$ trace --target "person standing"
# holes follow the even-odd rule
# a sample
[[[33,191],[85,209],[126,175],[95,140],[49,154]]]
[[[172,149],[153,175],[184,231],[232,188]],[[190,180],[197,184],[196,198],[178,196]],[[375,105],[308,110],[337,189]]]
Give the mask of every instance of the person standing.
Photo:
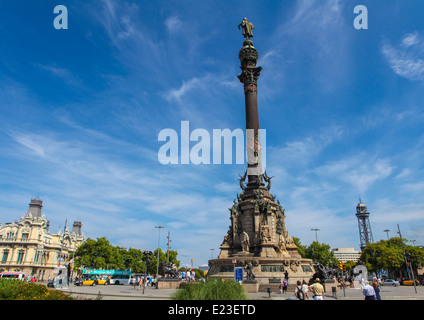
[[[375,292],[376,301],[377,300],[381,300],[380,291],[380,287],[378,281],[376,281],[372,283],[372,286]]]
[[[320,280],[321,279],[317,278],[315,279],[315,283],[310,286],[309,285],[309,289],[313,294],[313,299],[316,300],[323,300],[324,298],[324,289],[320,282]]]
[[[298,280],[297,282],[297,286],[295,288],[295,294],[296,298],[298,298],[299,300],[303,300],[307,299],[305,297],[305,293],[303,291],[303,287],[301,281]]]
[[[283,280],[283,294],[287,293],[287,290],[288,284],[286,280]]]
[[[142,285],[143,281],[142,277],[139,277],[138,280],[138,290],[141,290],[142,289]]]
[[[370,285],[368,281],[362,278],[361,277],[360,282],[362,286],[362,291],[365,297],[365,300],[376,300],[376,294],[374,288]]]
[[[303,280],[302,285],[302,290],[305,297],[305,300],[310,300],[308,293],[309,289],[309,287],[306,282],[307,281]]]

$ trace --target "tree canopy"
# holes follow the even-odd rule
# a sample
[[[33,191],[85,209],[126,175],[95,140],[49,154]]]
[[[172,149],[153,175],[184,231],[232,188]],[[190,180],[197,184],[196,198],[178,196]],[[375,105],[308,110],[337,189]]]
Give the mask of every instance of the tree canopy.
[[[330,245],[324,243],[320,243],[316,241],[312,242],[309,246],[302,245],[299,240],[299,239],[294,237],[293,239],[298,249],[299,254],[304,258],[312,259],[314,263],[319,263],[323,265],[323,266],[327,266],[331,267],[337,264],[337,260],[334,255],[330,248]]]
[[[78,268],[83,267],[95,269],[108,269],[127,270],[131,269],[132,273],[144,273],[145,269],[145,260],[146,256],[142,250],[133,248],[126,249],[118,246],[113,246],[104,236],[96,240],[89,238],[79,246],[75,253],[75,267]],[[158,248],[150,256],[150,260],[148,264],[147,272],[151,274],[156,274],[157,266],[157,258]],[[169,254],[169,261],[178,267],[180,262],[177,258],[178,252],[170,249]],[[167,253],[159,249],[159,264],[163,261],[167,261]]]
[[[416,275],[416,269],[424,266],[424,248],[408,245],[408,240],[403,239],[403,246],[400,237],[395,237],[388,240],[382,240],[378,242],[367,244],[361,254],[360,260],[365,262],[367,269],[371,272],[380,273],[384,270],[386,270],[390,273],[400,274],[406,270],[406,264],[403,249],[405,249],[405,254],[409,263],[408,268],[413,270]]]

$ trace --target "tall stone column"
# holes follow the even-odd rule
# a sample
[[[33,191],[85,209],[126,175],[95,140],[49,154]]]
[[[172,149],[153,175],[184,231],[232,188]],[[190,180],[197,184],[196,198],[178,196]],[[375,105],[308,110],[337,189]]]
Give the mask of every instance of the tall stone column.
[[[241,64],[242,73],[238,77],[240,82],[244,84],[246,119],[247,152],[248,166],[248,187],[257,188],[262,181],[262,167],[260,146],[259,121],[257,94],[257,83],[262,67],[256,67],[259,54],[250,39],[246,39],[243,44],[243,48],[239,51],[239,57]]]
[[[234,267],[243,267],[246,271],[247,280],[256,279],[258,286],[255,290],[262,290],[273,284],[277,290],[279,284],[274,281],[284,278],[284,273],[288,272],[292,281],[301,280],[309,280],[313,273],[312,260],[301,258],[296,246],[285,225],[285,211],[276,196],[270,193],[272,177],[268,176],[266,172],[262,172],[259,117],[257,96],[258,92],[258,81],[262,68],[256,66],[259,55],[251,40],[253,26],[245,17],[238,28],[242,27],[245,40],[239,54],[241,73],[238,77],[244,88],[246,117],[247,154],[248,162],[247,171],[239,180],[241,192],[234,201],[230,210],[230,226],[220,247],[220,253],[217,259],[209,260],[209,276],[213,278],[234,279]],[[249,178],[246,186],[245,178]]]

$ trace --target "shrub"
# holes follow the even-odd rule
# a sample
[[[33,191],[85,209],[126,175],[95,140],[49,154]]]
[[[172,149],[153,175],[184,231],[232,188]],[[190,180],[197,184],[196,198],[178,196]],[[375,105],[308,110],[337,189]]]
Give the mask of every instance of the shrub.
[[[208,280],[205,282],[199,282],[189,283],[185,286],[178,290],[172,297],[173,300],[248,300],[248,296],[246,292],[242,286],[237,282],[233,280],[226,281],[214,280]]]
[[[45,286],[45,285],[33,283],[29,283],[25,281],[10,279],[0,279],[0,300],[73,300],[73,298],[69,296],[65,293],[58,290],[50,289]]]

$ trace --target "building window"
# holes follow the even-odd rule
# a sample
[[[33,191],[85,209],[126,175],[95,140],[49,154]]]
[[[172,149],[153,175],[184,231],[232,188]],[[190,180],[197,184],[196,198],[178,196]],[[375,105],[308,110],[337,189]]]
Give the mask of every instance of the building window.
[[[29,236],[29,234],[27,233],[22,233],[22,240],[27,240]]]
[[[24,252],[25,251],[21,250],[18,252],[17,263],[22,263],[23,261]]]
[[[1,263],[6,263],[8,256],[9,252],[8,250],[4,250],[3,253],[3,254],[2,258]]]
[[[40,251],[36,251],[35,253],[34,260],[35,263],[39,263],[40,262],[41,254],[40,256]]]

